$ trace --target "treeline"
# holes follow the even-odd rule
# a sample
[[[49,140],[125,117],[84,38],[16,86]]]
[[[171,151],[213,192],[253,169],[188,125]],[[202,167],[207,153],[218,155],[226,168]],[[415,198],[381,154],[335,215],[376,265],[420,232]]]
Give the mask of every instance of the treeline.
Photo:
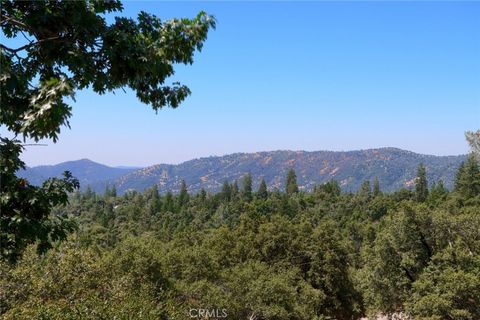
[[[46,254],[38,255],[35,246],[29,246],[21,258],[14,264],[4,262],[0,268],[0,315],[6,319],[188,319],[192,309],[225,310],[228,319],[355,319],[365,316],[401,314],[416,319],[480,319],[480,172],[477,160],[472,154],[457,172],[454,191],[447,190],[441,181],[427,182],[425,167],[419,166],[414,190],[402,189],[392,193],[384,193],[378,180],[365,181],[357,193],[344,193],[336,180],[318,186],[311,192],[299,191],[294,170],[289,171],[284,191],[270,190],[263,180],[256,191],[252,187],[252,177],[248,174],[239,182],[225,182],[220,193],[189,194],[185,181],[178,194],[159,194],[156,186],[142,192],[129,192],[119,197],[114,187],[109,187],[102,196],[89,190],[72,194],[69,206],[56,208],[55,215],[72,218],[78,226],[66,241],[56,243]]]

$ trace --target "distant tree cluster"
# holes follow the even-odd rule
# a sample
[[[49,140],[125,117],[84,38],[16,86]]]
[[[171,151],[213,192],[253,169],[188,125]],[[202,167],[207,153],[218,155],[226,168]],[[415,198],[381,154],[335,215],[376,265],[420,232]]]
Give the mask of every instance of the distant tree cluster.
[[[249,172],[242,177],[241,185],[241,189],[239,191],[237,179],[230,184],[226,179],[222,186],[220,193],[220,197],[227,202],[234,199],[239,196],[244,200],[248,202],[253,200],[254,198],[259,199],[266,199],[269,193],[267,184],[263,178],[261,180],[259,184],[257,192],[253,192],[253,185],[252,176]],[[294,169],[290,169],[286,177],[285,194],[290,195],[299,192],[296,175]]]

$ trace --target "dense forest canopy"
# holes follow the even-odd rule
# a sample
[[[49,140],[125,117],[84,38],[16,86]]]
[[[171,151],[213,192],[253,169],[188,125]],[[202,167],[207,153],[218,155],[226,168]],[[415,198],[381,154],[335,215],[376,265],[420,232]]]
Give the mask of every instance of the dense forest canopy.
[[[439,182],[426,181],[424,167],[420,165],[414,190],[402,189],[392,193],[383,193],[378,181],[366,181],[356,193],[343,193],[336,180],[317,186],[313,192],[298,191],[294,170],[289,171],[285,191],[268,191],[266,183],[261,183],[258,190],[252,190],[252,178],[248,173],[241,181],[225,182],[220,193],[190,193],[184,181],[180,193],[159,195],[157,185],[142,192],[130,192],[118,197],[115,187],[108,187],[102,196],[90,190],[71,194],[69,205],[55,208],[55,215],[72,218],[77,227],[64,242],[56,242],[51,250],[40,256],[31,244],[17,264],[2,263],[0,270],[0,312],[5,319],[32,318],[55,319],[187,319],[191,310],[205,309],[226,312],[228,319],[357,319],[364,315],[401,314],[417,319],[480,319],[480,173],[478,163],[473,153],[458,170],[455,189],[450,192]]]

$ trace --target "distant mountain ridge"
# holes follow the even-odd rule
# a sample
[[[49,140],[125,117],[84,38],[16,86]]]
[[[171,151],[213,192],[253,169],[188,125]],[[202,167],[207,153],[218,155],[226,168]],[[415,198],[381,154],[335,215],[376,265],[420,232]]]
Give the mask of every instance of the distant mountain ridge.
[[[67,162],[52,166],[42,166],[29,168],[20,174],[32,183],[37,184],[49,176],[56,176],[69,169],[80,181],[83,187],[90,185],[94,190],[102,192],[107,184],[115,184],[119,193],[131,190],[141,191],[157,184],[160,192],[178,191],[183,178],[186,182],[190,192],[197,192],[203,188],[210,192],[219,191],[224,181],[240,180],[244,174],[251,172],[255,189],[263,177],[270,189],[283,189],[287,171],[291,168],[295,169],[300,189],[311,190],[315,185],[334,179],[338,181],[344,190],[356,191],[364,180],[372,181],[378,176],[382,190],[391,191],[404,187],[413,187],[417,165],[424,163],[430,183],[443,180],[448,188],[452,188],[455,174],[461,162],[466,159],[466,155],[450,156],[441,156],[425,155],[394,148],[373,149],[341,152],[335,151],[275,151],[251,153],[238,153],[222,156],[215,156],[187,161],[177,165],[159,164],[139,169],[119,167],[112,168],[86,159]]]
[[[64,171],[70,171],[80,182],[82,188],[89,186],[97,191],[104,190],[107,183],[111,183],[115,180],[139,168],[111,167],[97,163],[88,159],[79,159],[81,160],[63,162],[55,165],[45,165],[32,167],[28,167],[24,170],[19,170],[18,175],[27,179],[31,184],[38,185],[50,177],[60,177]]]

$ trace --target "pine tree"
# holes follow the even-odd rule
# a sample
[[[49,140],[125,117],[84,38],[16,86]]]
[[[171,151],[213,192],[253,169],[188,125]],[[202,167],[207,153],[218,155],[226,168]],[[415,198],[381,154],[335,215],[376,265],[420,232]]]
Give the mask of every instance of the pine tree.
[[[96,193],[91,189],[90,185],[88,185],[85,192],[83,194],[83,198],[86,199],[92,199],[96,197]]]
[[[456,177],[455,184],[455,190],[467,199],[480,195],[480,171],[478,163],[474,154],[472,152],[467,159],[466,162],[462,163],[458,170]]]
[[[169,212],[174,212],[175,210],[175,205],[172,192],[169,190],[166,194],[163,203],[163,207],[164,211]]]
[[[161,209],[161,202],[157,184],[154,184],[151,189],[151,203],[150,207],[151,209],[151,213],[154,214],[160,211]]]
[[[225,180],[222,187],[221,193],[221,197],[223,201],[228,202],[231,200],[232,193],[232,189],[230,185],[227,180]]]
[[[117,197],[117,193],[116,186],[114,185],[112,185],[110,196],[113,197]]]
[[[373,190],[373,196],[376,197],[380,195],[381,193],[379,181],[379,180],[377,176],[374,181]]]
[[[242,184],[242,198],[246,201],[251,201],[252,199],[252,178],[250,172],[243,177]]]
[[[439,193],[448,193],[448,190],[445,186],[443,180],[439,180],[436,185],[436,186],[435,190]]]
[[[296,174],[294,169],[293,168],[288,171],[286,182],[286,192],[289,196],[299,191],[298,187]]]
[[[372,194],[371,185],[370,187],[370,182],[369,180],[365,180],[362,184],[359,191],[359,195],[362,197],[366,198],[370,198]]]
[[[428,183],[426,175],[426,169],[423,163],[418,166],[417,170],[417,174],[415,186],[415,196],[417,201],[419,202],[423,202],[427,199],[429,190],[428,189]]]
[[[107,184],[105,188],[104,196],[105,198],[116,197],[117,195],[117,193],[115,185],[111,185],[113,186],[111,188],[109,184]]]
[[[257,194],[258,198],[262,199],[266,199],[268,196],[267,186],[265,181],[266,180],[262,179],[258,189]]]
[[[200,191],[199,195],[200,197],[201,202],[205,202],[207,197],[207,193],[205,189],[203,187]]]
[[[444,186],[443,180],[439,180],[438,182],[433,184],[430,190],[427,201],[430,203],[434,204],[445,199],[448,193],[448,189]]]
[[[185,180],[182,180],[181,185],[180,191],[178,199],[179,207],[183,207],[184,206],[188,203],[189,199],[189,195],[187,190],[187,186]]]
[[[235,180],[231,187],[231,198],[232,200],[236,198],[237,197],[239,193],[239,189],[237,180]]]

